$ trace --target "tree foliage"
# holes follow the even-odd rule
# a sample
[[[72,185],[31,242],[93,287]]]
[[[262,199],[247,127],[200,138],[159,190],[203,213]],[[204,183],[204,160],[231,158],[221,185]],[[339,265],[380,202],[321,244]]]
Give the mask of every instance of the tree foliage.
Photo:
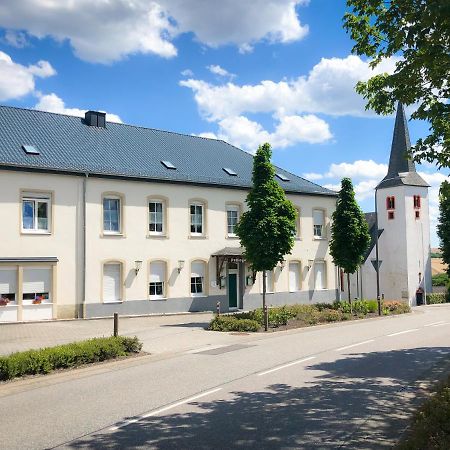
[[[442,260],[448,265],[447,273],[450,277],[450,182],[445,181],[440,185],[439,198],[439,207],[440,213],[437,228],[437,234],[440,240],[440,246],[442,253]]]
[[[296,210],[290,201],[286,199],[285,192],[274,179],[275,171],[271,161],[271,146],[267,143],[258,148],[254,160],[252,180],[253,186],[247,197],[246,202],[248,206],[248,211],[244,212],[237,226],[237,234],[244,249],[244,255],[254,271],[263,271],[272,270],[277,264],[283,260],[286,254],[290,254],[294,243],[296,214]]]
[[[388,114],[393,113],[397,99],[406,105],[416,104],[417,108],[410,118],[428,121],[430,125],[429,136],[418,140],[412,150],[416,161],[426,160],[430,162],[436,160],[439,166],[450,167],[450,105],[448,101],[450,90],[450,2],[446,0],[347,0],[347,4],[352,10],[344,15],[344,26],[355,42],[352,52],[371,58],[370,66],[374,68],[388,58],[396,58],[395,71],[391,74],[384,73],[374,76],[367,81],[358,83],[355,90],[367,100],[366,109],[373,109],[379,114]]]
[[[335,264],[340,267],[348,274],[354,273],[362,263],[365,253],[370,245],[370,237],[367,222],[355,198],[352,182],[349,178],[343,178],[341,182],[341,189],[338,196],[336,208],[332,216],[332,221],[330,247],[330,253]]]

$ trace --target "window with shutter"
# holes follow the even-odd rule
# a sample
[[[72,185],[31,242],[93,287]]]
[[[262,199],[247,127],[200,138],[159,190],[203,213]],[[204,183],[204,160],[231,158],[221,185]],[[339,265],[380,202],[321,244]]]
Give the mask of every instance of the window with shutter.
[[[165,286],[166,288],[166,263],[163,261],[152,261],[150,264],[149,294],[150,299],[161,299],[166,297]]]
[[[301,287],[300,278],[301,274],[300,269],[300,264],[299,262],[291,261],[289,264],[289,291],[292,292],[299,291]]]
[[[316,238],[320,238],[324,237],[324,224],[325,220],[324,215],[324,210],[320,210],[316,209],[318,210],[313,210],[313,229],[314,237]]]
[[[121,302],[121,291],[122,267],[121,263],[108,263],[103,265],[103,302],[106,303]]]
[[[325,262],[321,261],[316,261],[314,264],[314,285],[316,290],[319,290],[326,289],[326,279],[325,266]]]
[[[190,287],[192,296],[201,296],[205,295],[205,263],[202,261],[194,261],[191,265],[191,278]]]
[[[24,304],[43,303],[50,303],[51,301],[50,293],[51,289],[51,267],[32,267],[23,269],[23,284],[22,288],[23,292],[23,298]]]
[[[11,304],[15,304],[17,299],[16,300],[17,284],[17,268],[0,268],[0,299],[3,299],[3,302],[7,302]]]

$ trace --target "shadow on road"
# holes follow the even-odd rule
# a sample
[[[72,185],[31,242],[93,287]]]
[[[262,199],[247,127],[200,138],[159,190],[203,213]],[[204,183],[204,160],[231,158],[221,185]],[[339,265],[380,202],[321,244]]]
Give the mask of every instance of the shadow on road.
[[[70,443],[67,448],[104,448],[113,449],[136,448],[176,449],[281,448],[314,448],[327,449],[346,448],[363,449],[389,448],[404,428],[412,411],[423,394],[416,395],[418,391],[416,382],[436,375],[449,361],[450,349],[435,347],[351,355],[347,358],[334,362],[311,365],[289,370],[310,371],[315,380],[300,387],[294,387],[284,384],[271,384],[264,390],[252,393],[239,391],[232,393],[231,397],[223,400],[190,403],[189,412],[175,413],[144,419],[111,433],[107,432],[89,436]]]

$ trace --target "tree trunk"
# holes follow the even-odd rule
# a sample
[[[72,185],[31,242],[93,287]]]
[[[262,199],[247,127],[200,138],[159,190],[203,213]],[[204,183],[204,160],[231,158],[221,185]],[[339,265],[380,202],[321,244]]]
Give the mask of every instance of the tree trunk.
[[[353,312],[352,309],[351,292],[350,289],[350,275],[351,274],[347,273],[347,280],[348,296],[348,300],[350,305],[350,309],[351,313]]]
[[[263,270],[263,309],[264,321],[264,325],[265,331],[268,331],[268,311],[266,303],[266,270]]]

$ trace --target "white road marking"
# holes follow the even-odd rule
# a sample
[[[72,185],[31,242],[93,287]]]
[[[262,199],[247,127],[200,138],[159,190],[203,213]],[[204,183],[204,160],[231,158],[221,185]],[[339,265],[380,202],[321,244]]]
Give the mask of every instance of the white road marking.
[[[299,364],[316,358],[317,357],[314,356],[306,358],[296,361],[271,369],[268,370],[257,374],[258,376],[262,376],[273,372]]]
[[[116,431],[121,428],[137,422],[142,419],[157,415],[161,413],[196,400],[212,394],[222,390],[222,388],[216,388],[188,398],[164,407],[158,409],[142,415],[134,419],[129,420],[119,425],[110,428],[109,431]]]
[[[439,321],[437,322],[432,323],[425,325],[423,326],[426,327],[427,327],[439,325],[444,323],[444,321]]]
[[[336,349],[337,352],[352,348],[358,346],[372,342],[374,342],[374,339],[369,339],[371,340],[368,340],[361,342],[346,346]]]
[[[444,322],[442,323],[438,323],[433,325],[433,327],[444,326],[444,325],[448,325],[448,323]]]
[[[417,329],[412,329],[403,331],[390,334],[386,335],[390,337],[391,337],[400,335],[416,331],[420,330],[416,328]]]

